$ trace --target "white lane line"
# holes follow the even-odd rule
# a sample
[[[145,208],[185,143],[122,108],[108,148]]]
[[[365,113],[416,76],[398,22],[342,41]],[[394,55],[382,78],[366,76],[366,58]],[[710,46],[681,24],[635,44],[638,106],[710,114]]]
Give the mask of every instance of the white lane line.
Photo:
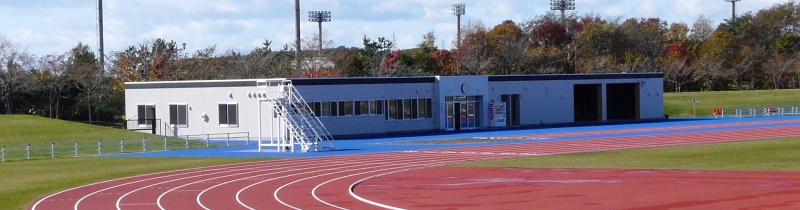
[[[236,193],[236,198],[239,203],[239,204],[248,209],[256,209],[252,207],[251,207],[247,205],[241,200],[241,196],[244,191],[248,189],[257,185],[262,184],[266,182],[287,177],[300,175],[305,174],[321,172],[325,171],[338,170],[336,169],[326,169],[324,170],[310,171],[302,173],[295,174],[278,177],[251,184],[240,190]],[[384,156],[376,156],[374,157],[370,157],[376,159],[382,163],[386,163],[386,161],[390,161],[395,159],[389,158],[389,160],[384,160],[388,157]],[[426,158],[436,160],[434,159],[438,157],[424,157]],[[281,201],[275,197],[279,202],[285,205],[287,205]],[[351,167],[360,167],[360,165],[354,165]],[[396,153],[384,153],[384,155],[387,154],[398,154]],[[274,197],[277,194],[273,194]],[[401,157],[405,157],[403,156],[398,156]]]
[[[122,200],[123,199],[127,196],[131,194],[139,191],[145,189],[155,186],[163,184],[182,180],[191,179],[199,177],[209,176],[219,174],[230,173],[227,171],[217,171],[219,172],[210,173],[206,173],[198,175],[191,176],[181,177],[177,179],[172,179],[164,181],[159,182],[141,187],[137,189],[130,191],[124,194],[118,198],[115,205],[118,210],[121,210],[120,204]],[[269,166],[262,166],[258,168],[264,168]],[[163,209],[164,208],[159,205],[159,208]]]
[[[416,166],[411,168],[405,167],[397,167],[370,171],[353,174],[348,175],[335,178],[324,182],[319,184],[313,188],[311,193],[314,198],[318,201],[325,204],[335,208],[342,209],[346,209],[346,208],[334,205],[323,200],[316,195],[316,191],[321,187],[331,182],[355,176],[383,171],[400,169],[402,170],[388,172],[384,174],[392,174],[404,172],[412,170],[420,169],[424,168],[441,166],[446,164],[458,162],[468,161],[472,161],[472,159],[468,159],[464,160],[460,159],[456,160],[451,159],[443,162],[424,164],[423,165],[417,164],[411,165],[403,164],[409,166]],[[366,199],[359,199],[360,197],[351,192],[351,196],[352,196],[361,201],[370,204],[389,209],[401,209],[399,208],[393,207],[375,202],[370,201]]]
[[[210,168],[208,167],[200,167],[202,168],[197,168],[181,170],[176,171],[159,173],[130,177],[117,180],[117,181],[121,181],[127,179],[139,177],[150,176],[162,174],[174,173],[170,175],[151,178],[129,182],[124,183],[105,188],[100,190],[95,191],[82,197],[75,202],[74,206],[74,210],[78,210],[78,207],[81,202],[90,196],[107,190],[136,183],[165,178],[177,176],[182,176],[188,174],[202,173],[204,168]],[[244,165],[249,165],[253,163],[248,164],[240,164],[230,165],[229,164],[230,168],[245,167]],[[185,173],[175,173],[176,172],[187,172]],[[103,183],[108,183],[106,182],[100,182]],[[226,168],[229,166],[225,166]]]
[[[155,176],[163,174],[189,172],[193,171],[200,170],[207,168],[216,167],[214,166],[210,166],[208,167],[202,167],[198,168],[186,169],[171,171],[163,172],[148,174],[134,176],[104,181],[90,184],[72,188],[64,190],[51,194],[40,199],[39,201],[35,202],[31,209],[35,210],[42,201],[46,201],[52,197],[71,191],[103,184],[114,182],[122,181],[128,179],[133,179],[141,177],[151,176]],[[243,163],[237,164],[226,165],[231,167],[235,166],[249,164],[254,164],[252,163]],[[77,203],[74,208],[77,209]],[[72,199],[68,199],[71,201]]]
[[[317,169],[315,168],[334,166],[345,165],[349,163],[342,161],[335,161],[337,164],[332,165],[328,162],[321,161],[320,159],[315,159],[313,162],[318,164],[314,164],[313,167],[301,168],[296,168],[296,164],[291,164],[284,166],[280,169],[293,169],[286,171],[279,171],[274,173],[264,174],[253,176],[245,177],[238,179],[231,180],[224,182],[218,184],[207,188],[200,193],[196,197],[196,201],[202,208],[207,209],[211,209],[202,204],[201,198],[206,192],[210,190],[220,186],[238,181],[247,180],[263,181],[274,180],[272,179],[253,179],[253,178],[289,172],[294,171],[298,171],[312,169]],[[351,158],[353,159],[359,160],[363,158],[357,157]],[[159,202],[160,204],[161,197],[159,197]],[[272,166],[275,167],[282,167],[280,166]],[[374,161],[378,163],[378,160]]]
[[[290,208],[299,210],[300,208],[290,205],[286,203],[279,198],[278,194],[282,189],[295,183],[315,178],[325,176],[353,171],[357,171],[361,170],[377,168],[383,168],[387,166],[383,164],[378,166],[368,167],[362,167],[358,168],[332,172],[330,173],[321,174],[300,179],[287,183],[280,187],[275,190],[273,194],[274,198],[280,203]],[[442,165],[436,161],[438,160],[436,159],[432,160],[428,160],[414,161],[410,163],[419,163],[415,166],[419,167],[425,165],[431,165],[429,164],[438,165]],[[344,208],[333,205],[327,204],[333,207],[340,209],[346,209]],[[399,168],[407,168],[404,166],[402,167],[396,167]],[[353,167],[359,167],[357,165]]]
[[[271,181],[288,177],[317,172],[323,171],[336,170],[334,169],[326,169],[324,170],[309,171],[303,173],[291,174],[283,176],[266,179],[247,186],[239,190],[236,194],[236,199],[239,204],[244,207],[250,209],[255,209],[248,206],[241,200],[241,193],[247,189],[259,184],[265,183]],[[375,160],[375,164],[382,163],[386,161],[375,157],[385,157],[385,154],[396,154],[394,153],[384,153],[384,156],[378,155],[364,155],[348,156],[348,158],[358,160],[367,159],[371,160]],[[315,161],[330,164],[330,162],[325,162],[328,161],[344,164],[350,164],[346,159],[342,160],[315,159]]]

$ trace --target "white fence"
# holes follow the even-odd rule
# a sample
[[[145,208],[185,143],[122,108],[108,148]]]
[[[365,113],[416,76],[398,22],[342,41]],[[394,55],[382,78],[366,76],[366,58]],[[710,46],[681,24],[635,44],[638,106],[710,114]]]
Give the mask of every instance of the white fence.
[[[174,150],[218,146],[227,146],[250,145],[250,137],[248,132],[242,132],[240,133],[226,133],[214,134],[186,135],[179,138],[159,136],[148,136],[140,138],[131,138],[100,140],[90,140],[63,142],[42,143],[3,145],[0,149],[0,159],[4,162],[14,160],[23,160],[88,156],[93,156],[154,151]]]
[[[735,117],[739,118],[750,117],[762,117],[777,116],[796,115],[800,115],[800,105],[787,105],[785,106],[775,106],[753,107],[726,108],[714,108],[713,111],[714,116],[723,118],[726,117]]]

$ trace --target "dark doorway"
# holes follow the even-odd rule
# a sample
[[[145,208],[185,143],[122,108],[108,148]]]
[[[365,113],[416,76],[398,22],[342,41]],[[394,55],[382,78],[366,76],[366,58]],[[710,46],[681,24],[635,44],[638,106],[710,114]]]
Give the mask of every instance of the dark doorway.
[[[587,84],[585,85],[574,85],[574,109],[575,121],[579,122],[602,121],[602,109],[601,86],[600,84]]]
[[[506,105],[506,119],[508,123],[509,126],[519,126],[520,124],[520,95],[518,94],[512,94],[510,95],[502,95],[501,98],[501,102],[504,102]]]
[[[633,120],[640,119],[640,110],[639,83],[628,83],[626,84],[607,84],[607,90],[606,94],[607,100],[607,116],[608,120]]]
[[[461,130],[462,128],[461,123],[462,125],[462,119],[461,121],[462,116],[461,107],[461,103],[454,103],[454,107],[455,113],[454,112],[455,126],[455,130]]]

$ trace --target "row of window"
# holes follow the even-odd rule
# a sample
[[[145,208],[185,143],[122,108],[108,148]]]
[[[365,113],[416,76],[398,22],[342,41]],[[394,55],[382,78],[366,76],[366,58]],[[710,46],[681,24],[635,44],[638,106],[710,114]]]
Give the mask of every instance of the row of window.
[[[308,106],[317,117],[363,116],[377,116],[384,115],[386,120],[402,120],[425,119],[432,118],[432,102],[431,98],[417,98],[413,99],[400,99],[378,100],[350,101],[337,101],[315,102],[308,102]]]
[[[384,115],[386,120],[402,120],[425,119],[432,118],[432,102],[431,98],[416,98],[414,99],[367,100],[361,101],[340,101],[318,102],[308,102],[308,108],[318,117],[360,116],[377,116]],[[238,126],[238,103],[218,103],[219,125],[230,127]],[[184,126],[188,126],[188,104],[169,104],[169,125]],[[138,105],[138,124],[144,126],[149,126],[153,123],[149,120],[155,117],[155,109],[154,105]]]
[[[218,103],[219,125],[222,126],[233,127],[238,126],[238,104],[234,103]],[[184,127],[188,126],[188,104],[169,104],[169,124]],[[152,122],[151,120],[156,117],[154,113],[155,109],[154,105],[138,105],[137,108],[138,115],[137,119],[139,126],[151,126]]]

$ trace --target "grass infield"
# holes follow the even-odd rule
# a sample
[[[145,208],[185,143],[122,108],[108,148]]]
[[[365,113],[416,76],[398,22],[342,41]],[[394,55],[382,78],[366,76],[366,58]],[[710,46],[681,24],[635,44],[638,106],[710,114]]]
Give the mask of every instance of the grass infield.
[[[781,138],[777,139],[742,141],[736,142],[650,148],[569,154],[563,155],[545,156],[487,161],[451,165],[458,167],[501,167],[524,168],[585,168],[608,169],[664,169],[687,170],[724,170],[747,171],[800,171],[800,138]]]
[[[696,92],[664,93],[664,108],[665,113],[672,117],[689,117],[693,116],[693,110],[692,97],[697,98],[697,116],[713,116],[712,110],[715,108],[732,108],[755,107],[762,108],[766,106],[800,105],[799,97],[800,99],[800,89],[788,89],[784,90],[768,90],[746,91],[724,91]]]

